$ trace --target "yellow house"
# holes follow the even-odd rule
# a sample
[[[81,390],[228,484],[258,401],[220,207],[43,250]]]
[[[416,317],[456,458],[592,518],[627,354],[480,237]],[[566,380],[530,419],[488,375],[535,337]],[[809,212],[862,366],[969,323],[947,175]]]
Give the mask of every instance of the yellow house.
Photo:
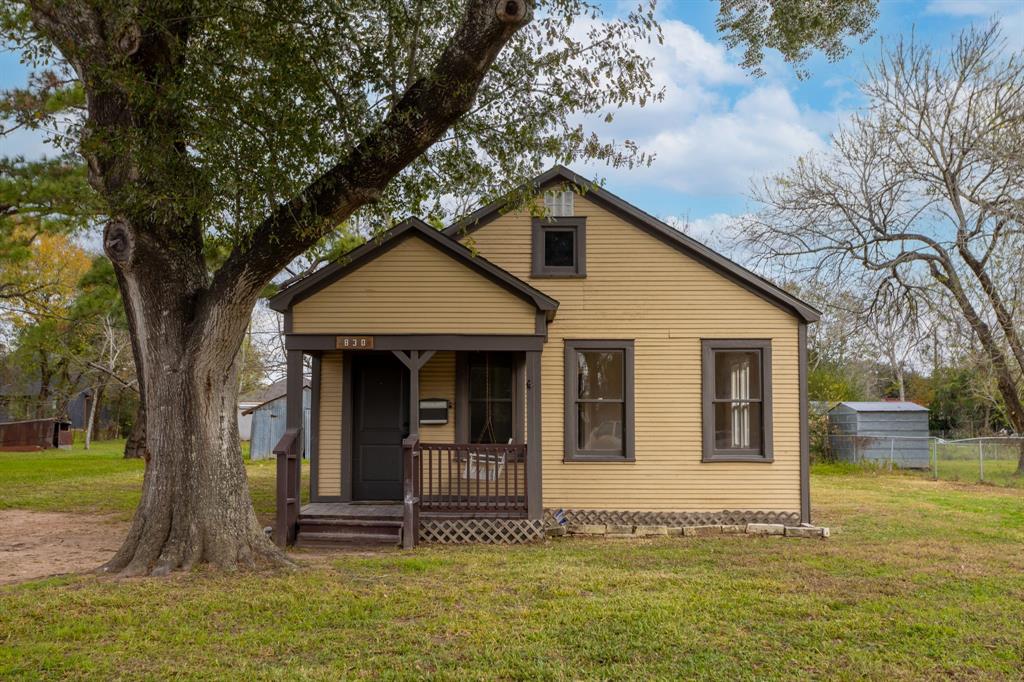
[[[310,503],[299,508],[299,400],[289,400],[288,427],[278,450],[278,542],[311,544],[353,541],[519,541],[538,536],[553,518],[582,523],[627,523],[675,526],[757,522],[809,522],[806,368],[806,326],[820,315],[811,306],[562,166],[534,179],[545,210],[510,210],[507,202],[495,201],[440,232],[413,218],[276,294],[270,307],[284,313],[290,394],[300,392],[304,355],[312,357],[311,464]]]

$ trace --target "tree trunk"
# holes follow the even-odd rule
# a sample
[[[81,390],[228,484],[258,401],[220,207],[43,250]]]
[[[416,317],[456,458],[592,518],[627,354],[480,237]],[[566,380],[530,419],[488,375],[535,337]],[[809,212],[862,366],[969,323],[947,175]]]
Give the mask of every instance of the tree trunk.
[[[149,460],[149,454],[146,448],[146,435],[145,422],[146,416],[144,403],[140,397],[140,400],[135,419],[126,441],[124,451],[124,458],[141,458],[148,462]]]
[[[86,450],[90,449],[94,431],[98,404],[100,400],[100,390],[98,387],[93,389],[92,395],[89,404],[89,410],[86,421],[84,444]]]
[[[115,236],[126,241],[112,244],[110,224],[104,244],[116,267],[132,337],[141,398],[145,406],[145,444],[149,455],[144,476],[142,496],[126,541],[102,570],[129,575],[161,575],[205,561],[224,569],[288,564],[284,556],[263,532],[253,509],[237,429],[237,360],[241,341],[256,294],[230,297],[212,304],[203,298],[206,274],[202,259],[170,253],[158,243],[150,242],[143,231],[130,233],[125,225],[115,228]]]
[[[253,567],[266,562],[280,563],[283,557],[263,532],[252,506],[237,430],[235,372],[231,369],[217,381],[200,369],[209,358],[209,351],[198,350],[195,358],[176,357],[165,370],[147,372],[145,383],[147,396],[146,440],[149,456],[144,477],[142,497],[126,541],[104,570],[132,575],[145,574],[161,575],[178,568],[186,569],[199,562],[208,561],[222,568]],[[157,335],[148,341],[153,352],[172,352]]]

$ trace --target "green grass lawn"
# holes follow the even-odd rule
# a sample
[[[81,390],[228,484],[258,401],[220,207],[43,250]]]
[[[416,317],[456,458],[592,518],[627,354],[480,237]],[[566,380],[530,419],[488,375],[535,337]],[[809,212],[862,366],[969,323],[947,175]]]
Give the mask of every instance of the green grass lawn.
[[[91,450],[85,450],[81,443],[76,443],[71,451],[53,450],[37,452],[0,452],[0,509],[15,508],[45,511],[60,511],[114,514],[126,520],[130,518],[140,497],[144,463],[139,459],[123,459],[124,440],[93,443]],[[247,475],[257,514],[268,523],[274,515],[276,464],[274,460],[246,460]],[[248,455],[248,443],[243,443],[243,455]],[[308,477],[308,465],[302,474]]]
[[[327,554],[293,553],[301,568],[286,573],[225,575],[204,569],[166,579],[119,580],[88,575],[45,579],[0,588],[0,678],[63,678],[424,679],[810,679],[1020,679],[1024,674],[1024,498],[1021,490],[958,484],[840,466],[818,467],[811,478],[815,521],[833,529],[827,541],[740,536],[646,540],[562,540],[522,547],[465,546]],[[0,456],[0,505],[113,511],[102,499],[131,500],[119,491],[137,472],[85,457],[90,474],[75,478],[70,462],[49,459],[29,466],[39,484],[59,477],[93,493],[76,492],[72,506],[25,492],[26,479],[7,475],[22,468],[18,457]],[[257,499],[272,488],[273,471],[260,464],[248,465]]]
[[[979,481],[982,473],[977,443],[946,443],[938,445],[938,477],[944,480],[973,482]],[[1015,475],[1019,454],[1016,444],[1009,444],[996,441],[986,441],[983,446],[983,474],[985,483],[1024,489],[1024,477]]]

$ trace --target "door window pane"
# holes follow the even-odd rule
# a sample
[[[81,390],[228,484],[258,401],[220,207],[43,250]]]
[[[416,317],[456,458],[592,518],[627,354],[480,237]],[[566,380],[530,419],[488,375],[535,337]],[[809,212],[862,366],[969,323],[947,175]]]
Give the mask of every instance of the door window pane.
[[[490,414],[488,415],[488,404],[483,401],[470,401],[470,442],[477,443],[507,444],[513,437],[513,404],[511,400],[502,402],[490,401]]]
[[[515,360],[511,353],[474,352],[468,356],[469,432],[469,442],[505,444],[513,438],[514,426],[514,408]]]

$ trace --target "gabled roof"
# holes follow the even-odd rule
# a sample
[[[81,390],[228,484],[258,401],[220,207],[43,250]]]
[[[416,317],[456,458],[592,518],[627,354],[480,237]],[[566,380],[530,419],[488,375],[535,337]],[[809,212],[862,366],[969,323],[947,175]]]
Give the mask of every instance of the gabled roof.
[[[838,404],[833,410],[841,406],[844,406],[857,412],[929,412],[928,408],[909,401],[869,401],[863,402],[849,401],[845,401]]]
[[[377,258],[408,238],[419,238],[449,256],[543,311],[550,321],[558,307],[557,301],[479,255],[475,254],[456,240],[448,237],[417,218],[410,218],[392,228],[379,237],[373,239],[350,251],[333,263],[301,279],[292,282],[270,299],[269,304],[272,309],[283,312],[293,305]]]
[[[807,322],[817,321],[821,314],[817,309],[756,274],[734,262],[569,169],[560,164],[533,179],[532,184],[538,191],[550,186],[562,184],[572,185],[589,200],[716,271],[732,281]],[[454,239],[479,229],[504,213],[509,208],[509,199],[499,199],[477,210],[446,228],[443,233]]]

